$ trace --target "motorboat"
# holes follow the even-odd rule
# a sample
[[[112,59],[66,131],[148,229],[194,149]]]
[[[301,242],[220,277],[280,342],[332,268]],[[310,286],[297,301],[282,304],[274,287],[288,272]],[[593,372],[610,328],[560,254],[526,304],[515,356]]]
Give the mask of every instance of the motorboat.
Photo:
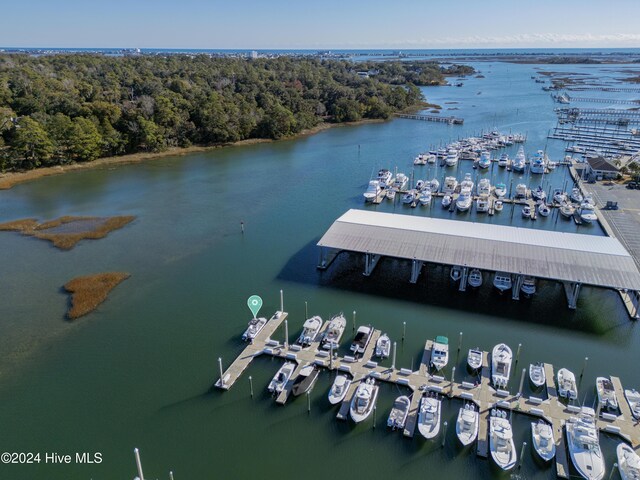
[[[387,334],[383,333],[378,339],[376,343],[375,356],[381,358],[385,358],[389,357],[391,347],[391,343],[389,338]]]
[[[591,223],[597,221],[597,216],[595,213],[594,207],[591,203],[583,202],[578,210],[580,217],[583,221],[587,223]]]
[[[476,288],[480,287],[482,285],[483,279],[481,271],[478,269],[472,269],[469,274],[468,279],[468,283],[471,287]]]
[[[476,200],[476,212],[480,213],[484,213],[488,212],[489,208],[489,203],[488,196],[486,195],[480,195]]]
[[[531,195],[534,200],[539,201],[545,201],[547,196],[547,195],[545,191],[542,187],[543,186],[538,186],[535,190],[531,190]]]
[[[481,178],[478,183],[478,186],[477,193],[479,196],[486,195],[486,196],[490,195],[491,191],[491,186],[490,179],[488,178]]]
[[[368,345],[372,335],[373,331],[372,327],[369,325],[365,326],[360,326],[357,331],[353,342],[350,348],[351,351],[356,354],[360,354],[364,353],[366,348]]]
[[[533,174],[544,174],[546,165],[544,151],[538,150],[531,161],[530,166],[530,172]]]
[[[531,216],[532,210],[530,205],[524,205],[522,209],[522,217],[525,218],[531,218]]]
[[[423,189],[425,185],[425,181],[421,179],[420,179],[416,181],[416,182],[414,190],[418,191],[419,192]]]
[[[512,282],[511,275],[507,273],[500,272],[496,272],[494,279],[494,286],[501,292],[502,292],[512,289]]]
[[[342,336],[346,327],[346,319],[342,313],[333,316],[330,321],[322,340],[321,344],[323,349],[328,350],[337,350]]]
[[[463,446],[468,446],[476,440],[479,428],[479,413],[472,403],[466,403],[459,411],[456,423],[456,433],[459,440]]]
[[[450,275],[451,279],[455,282],[460,280],[462,273],[462,267],[458,266],[452,266],[451,268]]]
[[[543,386],[546,382],[546,376],[543,364],[541,363],[535,363],[529,365],[529,377],[532,384],[538,388]]]
[[[588,407],[582,407],[578,417],[571,417],[567,420],[565,428],[568,448],[573,465],[582,477],[589,480],[600,480],[604,477],[605,471],[605,467],[603,455],[600,446],[598,432],[595,422],[596,419],[594,410]]]
[[[401,173],[397,173],[394,181],[392,185],[394,189],[400,190],[404,190],[409,180],[407,176],[405,174]]]
[[[380,169],[378,173],[377,181],[378,180],[380,184],[380,188],[384,189],[392,185],[393,175],[388,169]]]
[[[433,193],[437,193],[438,192],[440,187],[440,183],[438,179],[434,178],[429,182],[429,187],[431,192]]]
[[[547,167],[549,171],[554,171],[557,166],[557,162],[549,160],[547,160]]]
[[[596,382],[596,389],[599,403],[602,408],[606,408],[612,410],[618,410],[618,402],[615,390],[610,378],[604,377],[597,377]]]
[[[403,395],[396,398],[395,400],[387,421],[387,426],[393,430],[400,429],[404,429],[405,424],[408,416],[411,401],[410,401],[409,397]]]
[[[585,192],[583,196],[583,202],[585,202],[594,206],[595,208],[595,202],[591,194],[586,192]]]
[[[516,155],[512,163],[512,169],[516,172],[524,172],[526,161],[526,157],[524,151],[524,147],[520,146]]]
[[[497,388],[506,388],[509,379],[512,360],[512,351],[509,346],[503,343],[499,343],[493,348],[491,360],[492,364],[491,373],[491,380],[493,385]]]
[[[434,397],[426,396],[421,399],[418,416],[418,429],[421,435],[427,439],[432,439],[440,432],[441,406],[441,400]]]
[[[565,192],[559,189],[555,189],[553,195],[553,201],[559,204],[567,203],[567,196]]]
[[[532,441],[534,449],[541,459],[548,462],[554,458],[556,452],[556,448],[553,434],[553,430],[550,424],[549,424],[543,420],[539,420],[538,422],[531,422]]]
[[[575,207],[568,202],[566,202],[561,204],[560,209],[559,209],[561,214],[566,218],[570,218],[574,215],[575,211]]]
[[[262,317],[258,318],[255,317],[250,320],[246,329],[242,336],[242,341],[249,341],[253,340],[264,327],[267,323],[267,319]]]
[[[502,153],[499,158],[498,161],[498,166],[503,168],[508,166],[509,162],[509,155],[506,153]]]
[[[545,217],[549,216],[551,212],[551,208],[545,203],[544,202],[539,204],[538,208],[538,212],[541,216]]]
[[[522,293],[526,296],[529,297],[535,294],[536,290],[536,282],[534,277],[530,276],[525,276],[522,283],[521,288]]]
[[[493,409],[491,413],[489,429],[490,445],[490,449],[491,455],[494,461],[501,469],[506,471],[511,469],[515,466],[517,457],[513,436],[512,428],[507,416],[506,412],[497,409]]]
[[[490,167],[491,163],[491,155],[489,151],[485,150],[481,152],[480,158],[478,162],[478,167],[482,169],[485,169]]]
[[[450,176],[445,178],[443,189],[443,193],[448,194],[453,194],[458,186],[458,182],[456,178],[452,176]]]
[[[469,367],[472,371],[476,371],[480,369],[482,365],[483,352],[477,347],[468,350],[467,363]]]
[[[636,480],[640,479],[640,457],[631,447],[624,443],[620,443],[616,449],[618,468],[622,480]]]
[[[427,155],[425,154],[418,154],[414,159],[414,165],[425,165],[427,162]]]
[[[446,154],[445,163],[447,167],[452,167],[457,165],[459,157],[458,152],[457,150],[453,149],[449,149]]]
[[[574,187],[571,192],[570,197],[571,201],[575,202],[575,203],[579,204],[583,202],[584,198],[582,195],[580,188],[576,187]]]
[[[369,184],[367,189],[363,195],[366,202],[373,202],[380,194],[382,189],[378,180],[370,180]]]
[[[351,384],[351,378],[346,374],[341,373],[337,375],[333,383],[328,395],[329,402],[333,405],[337,404],[343,401],[346,395]]]
[[[295,396],[299,396],[310,391],[317,379],[319,374],[319,370],[317,366],[310,364],[305,366],[301,369],[299,374],[296,378],[293,384],[291,392]]]
[[[375,406],[379,388],[375,383],[374,378],[368,377],[367,379],[361,382],[353,396],[350,406],[350,415],[355,423],[359,423],[369,417]]]
[[[415,190],[409,190],[409,191],[405,193],[402,197],[402,203],[405,204],[411,204],[418,199],[418,192]]]
[[[466,173],[463,180],[460,183],[460,190],[469,189],[467,190],[472,191],[474,186],[474,182],[473,181],[470,173]]]
[[[494,208],[496,212],[499,212],[503,210],[503,201],[501,200],[496,200],[494,204]]]
[[[439,371],[447,365],[449,357],[449,351],[448,338],[445,336],[436,336],[432,346],[430,365],[437,371]]]
[[[471,206],[472,202],[471,190],[465,187],[461,192],[459,196],[456,201],[456,207],[459,211],[463,212],[468,211]]]
[[[390,188],[386,190],[386,198],[394,202],[397,191],[392,188]]]
[[[285,362],[276,373],[271,381],[268,386],[268,391],[273,394],[279,394],[284,388],[291,377],[296,368],[296,364],[292,362]]]
[[[625,389],[624,394],[633,416],[636,420],[640,420],[640,393],[634,389]]]
[[[507,188],[505,183],[498,183],[495,188],[494,191],[495,196],[500,199],[506,196],[507,192]]]
[[[575,376],[572,372],[565,368],[559,369],[557,374],[558,390],[558,395],[565,398],[573,400],[577,399],[577,387],[576,383]]]
[[[432,194],[430,190],[431,189],[425,188],[420,194],[418,200],[419,198],[419,203],[422,205],[427,205],[431,202],[432,198]]]
[[[427,163],[431,164],[436,163],[437,159],[437,156],[434,154],[428,154],[426,157]]]
[[[452,199],[451,195],[447,194],[445,194],[442,199],[442,201],[441,203],[443,208],[449,208],[452,202]]]
[[[445,159],[445,158],[447,155],[447,149],[443,147],[440,147],[436,152],[436,157],[440,159]]]
[[[297,341],[298,344],[304,347],[310,345],[314,341],[320,330],[322,326],[323,322],[320,316],[313,316],[305,321],[302,332],[299,337]]]
[[[527,185],[525,184],[517,184],[515,194],[516,198],[526,198],[527,194]]]

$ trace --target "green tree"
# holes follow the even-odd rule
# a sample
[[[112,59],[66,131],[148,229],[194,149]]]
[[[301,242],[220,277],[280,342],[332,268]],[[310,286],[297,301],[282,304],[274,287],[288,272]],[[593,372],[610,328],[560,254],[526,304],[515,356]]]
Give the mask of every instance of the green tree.
[[[73,121],[71,129],[71,142],[69,150],[73,158],[78,161],[88,161],[93,160],[99,157],[102,151],[103,141],[102,137],[95,124],[89,119],[81,117],[77,117]]]
[[[29,117],[22,117],[17,125],[11,145],[16,155],[16,159],[20,168],[29,169],[40,166],[41,162],[49,159],[54,154],[54,147],[46,131],[39,122]]]

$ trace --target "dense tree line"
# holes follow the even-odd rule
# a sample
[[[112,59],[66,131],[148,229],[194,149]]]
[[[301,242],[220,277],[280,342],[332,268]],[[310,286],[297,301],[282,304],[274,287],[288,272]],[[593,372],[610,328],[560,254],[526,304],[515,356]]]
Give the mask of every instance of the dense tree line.
[[[392,113],[420,103],[424,98],[416,86],[443,83],[443,73],[436,64],[384,63],[362,65],[332,60],[282,58],[266,59],[214,58],[188,55],[120,57],[75,54],[36,57],[24,55],[0,55],[0,170],[21,169],[91,160],[100,157],[144,151],[159,151],[169,147],[232,142],[249,138],[279,138],[295,134],[324,121],[337,122],[357,121],[363,118],[386,118]],[[364,68],[375,71],[369,79],[356,72]]]

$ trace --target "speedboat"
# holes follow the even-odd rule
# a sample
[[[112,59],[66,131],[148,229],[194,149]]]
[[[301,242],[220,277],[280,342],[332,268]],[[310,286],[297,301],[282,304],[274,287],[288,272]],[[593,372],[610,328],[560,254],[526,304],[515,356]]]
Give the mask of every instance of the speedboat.
[[[366,348],[368,345],[372,335],[373,331],[372,327],[369,325],[367,326],[360,326],[357,331],[353,342],[350,349],[353,353],[358,354],[364,353]]]
[[[376,343],[375,356],[380,358],[384,358],[388,357],[390,353],[391,343],[389,338],[387,334],[383,333],[378,339]]]
[[[510,422],[506,419],[507,413],[497,409],[493,409],[491,413],[489,430],[491,455],[496,464],[503,470],[507,471],[511,469],[515,466],[517,457],[513,438],[513,434]]]
[[[489,168],[491,164],[491,159],[490,152],[485,150],[483,152],[482,150],[478,164],[479,168],[484,169]]]
[[[499,212],[503,210],[503,204],[502,200],[497,200],[494,204],[494,208],[496,212]]]
[[[427,205],[431,202],[432,198],[432,193],[428,188],[427,186],[420,194],[419,199],[419,203],[422,205]]]
[[[346,320],[343,314],[341,313],[332,317],[322,340],[322,348],[329,351],[330,349],[337,350],[341,338],[345,330],[346,324]]]
[[[529,364],[529,377],[532,384],[539,388],[545,384],[546,380],[546,376],[544,368],[542,363]]]
[[[441,406],[441,400],[433,397],[423,397],[420,404],[418,418],[418,431],[427,439],[433,439],[439,432],[440,428]]]
[[[636,480],[640,479],[640,457],[631,447],[624,443],[620,443],[616,449],[618,468],[622,480]]]
[[[501,293],[508,290],[512,289],[512,282],[511,275],[507,273],[500,272],[496,272],[494,279],[494,285]]]
[[[307,392],[311,389],[318,377],[319,373],[319,369],[314,365],[310,364],[303,367],[298,375],[295,380],[291,391],[294,396],[298,396],[303,394]]]
[[[596,382],[596,387],[599,405],[603,408],[606,408],[612,410],[617,410],[618,406],[618,402],[615,390],[613,385],[610,379],[606,377],[597,377]]]
[[[396,398],[393,405],[388,418],[387,425],[390,428],[394,430],[404,428],[409,411],[411,402],[409,397],[403,395]]]
[[[436,336],[432,346],[430,365],[435,368],[436,371],[439,371],[447,365],[448,361],[449,351],[448,338],[444,336]]]
[[[459,211],[463,212],[468,211],[472,203],[471,190],[465,187],[461,192],[456,202],[456,207]]]
[[[371,180],[366,191],[365,191],[363,195],[366,202],[373,202],[377,198],[380,193],[382,189],[378,180]]]
[[[538,212],[541,216],[546,217],[550,215],[551,211],[550,207],[545,203],[543,202],[544,203],[540,203],[538,207]]]
[[[591,223],[597,221],[597,216],[595,213],[594,207],[591,203],[583,202],[578,210],[580,217],[583,221],[587,223]]]
[[[491,378],[492,384],[497,388],[506,388],[509,379],[512,360],[512,350],[505,343],[500,343],[493,348],[491,362],[492,360]]]
[[[408,178],[405,174],[401,173],[397,173],[394,181],[392,185],[394,189],[401,190],[405,188],[407,184],[409,179]]]
[[[447,152],[445,162],[446,166],[449,167],[455,166],[457,165],[459,156],[457,150],[453,149],[449,149]]]
[[[452,199],[451,195],[447,194],[445,194],[442,199],[442,206],[443,208],[447,208],[451,205]]]
[[[323,322],[320,316],[313,316],[305,321],[302,332],[297,341],[298,344],[304,347],[310,345],[314,341],[320,330]]]
[[[462,273],[462,267],[458,266],[452,266],[451,269],[450,274],[450,278],[455,282],[460,280]]]
[[[631,412],[633,416],[636,420],[640,420],[640,393],[634,389],[625,389],[624,392],[625,397],[629,405]]]
[[[470,173],[466,173],[464,178],[460,183],[460,190],[468,189],[469,191],[473,190],[474,184]]]
[[[567,443],[571,459],[574,466],[580,475],[584,478],[590,480],[600,480],[604,477],[605,471],[605,466],[603,457],[599,442],[598,432],[595,422],[595,414],[594,410],[588,407],[582,407],[579,416],[569,418],[566,424],[566,431]]]
[[[273,394],[279,394],[284,388],[291,377],[296,368],[296,364],[292,362],[285,362],[281,367],[276,373],[271,381],[268,386],[268,391]]]
[[[468,283],[471,287],[476,288],[480,287],[482,285],[483,279],[481,271],[478,269],[472,269],[469,274],[468,279]]]
[[[242,336],[242,341],[248,341],[253,340],[264,327],[267,323],[267,319],[262,317],[258,318],[253,317],[249,322],[248,326]]]
[[[377,179],[379,182],[382,189],[386,188],[392,184],[393,176],[391,172],[387,169],[383,169],[379,170]]]
[[[522,283],[521,288],[522,293],[526,296],[529,297],[535,294],[536,290],[536,287],[535,278],[531,276],[525,276]]]
[[[542,419],[537,422],[531,422],[532,442],[536,453],[545,461],[550,461],[555,455],[556,449],[552,427]]]
[[[515,194],[516,198],[526,198],[527,194],[527,185],[525,184],[517,184]]]
[[[499,158],[498,161],[498,166],[503,168],[508,166],[509,161],[509,157],[507,153],[502,153]]]
[[[459,409],[459,411],[456,423],[456,435],[464,447],[474,442],[477,437],[479,426],[479,414],[473,404],[467,403],[464,407]]]
[[[559,369],[557,374],[558,388],[558,395],[565,398],[573,400],[577,399],[577,387],[576,383],[575,376],[572,372],[565,368]]]
[[[491,191],[491,186],[490,179],[488,178],[483,178],[479,180],[477,194],[480,196],[486,195],[486,196],[490,195]]]
[[[530,172],[533,174],[544,174],[546,164],[545,159],[545,155],[542,150],[538,150],[534,157],[531,161],[530,166]]]
[[[413,190],[410,190],[402,196],[402,203],[405,204],[411,204],[417,199],[418,195],[417,191]]]
[[[436,163],[437,159],[437,156],[433,154],[428,154],[427,156],[426,154],[426,159],[427,163],[431,164]]]
[[[495,188],[494,193],[497,198],[503,198],[507,193],[507,189],[506,184],[502,183],[498,183]]]
[[[358,423],[368,418],[374,408],[377,398],[379,388],[375,383],[373,378],[370,377],[361,382],[353,396],[350,406],[350,415],[354,422]]]
[[[478,370],[482,367],[482,363],[483,353],[478,347],[467,350],[468,352],[467,363],[470,369],[474,371]]]
[[[578,204],[582,203],[584,199],[584,198],[581,193],[581,191],[578,187],[574,187],[570,195],[570,199],[574,202]]]
[[[390,188],[386,190],[386,198],[393,201],[395,198],[396,194],[396,190],[392,189],[394,188]]]
[[[348,375],[344,374],[338,374],[335,379],[329,392],[328,398],[330,403],[334,405],[343,401],[346,395],[351,384],[351,379]]]
[[[512,163],[512,169],[516,172],[524,172],[526,160],[526,157],[524,151],[524,147],[520,146],[513,162]]]
[[[545,191],[542,187],[543,186],[538,186],[535,190],[531,190],[531,194],[533,199],[537,201],[545,201],[547,195]]]
[[[439,179],[433,178],[429,183],[429,187],[431,192],[433,193],[437,193],[440,187],[440,182],[437,180]]]
[[[566,218],[571,218],[574,214],[575,212],[575,208],[568,202],[566,202],[561,204],[560,209],[559,209],[561,214]]]
[[[529,205],[525,205],[522,209],[522,217],[525,218],[531,218],[532,209],[531,208]]]
[[[452,176],[450,176],[445,178],[443,189],[443,193],[448,194],[453,194],[456,189],[458,185],[458,182],[456,178]]]

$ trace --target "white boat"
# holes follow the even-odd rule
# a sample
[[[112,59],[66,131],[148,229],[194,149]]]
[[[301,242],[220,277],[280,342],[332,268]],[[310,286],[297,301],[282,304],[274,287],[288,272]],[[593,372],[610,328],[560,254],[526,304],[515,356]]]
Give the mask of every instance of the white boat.
[[[397,191],[392,188],[390,188],[386,190],[386,198],[393,201],[395,198]]]
[[[462,273],[462,267],[458,266],[452,266],[451,268],[450,275],[451,279],[455,282],[460,280]]]
[[[425,165],[427,162],[427,155],[425,154],[418,154],[414,159],[414,165]]]
[[[379,182],[381,188],[384,189],[392,185],[393,176],[391,172],[387,169],[383,169],[379,170],[377,179]]]
[[[555,189],[553,195],[553,201],[559,204],[562,204],[567,202],[567,197],[566,193],[559,189]]]
[[[491,362],[492,362],[491,377],[492,384],[497,388],[506,388],[509,379],[512,360],[512,351],[509,346],[503,343],[500,343],[493,348]]]
[[[478,269],[472,269],[469,274],[468,279],[468,283],[471,287],[476,288],[480,287],[482,285],[483,279],[481,271]]]
[[[557,162],[549,160],[547,160],[547,166],[548,170],[553,171],[557,166]]]
[[[447,194],[445,194],[442,199],[442,201],[441,203],[443,208],[449,208],[450,204],[451,206],[452,199],[451,195]]]
[[[548,423],[543,420],[539,420],[538,422],[531,422],[532,441],[534,449],[541,459],[548,462],[555,457],[556,449],[552,427]]]
[[[578,187],[574,187],[570,195],[570,199],[574,202],[578,204],[582,203],[584,199],[584,198],[581,193],[581,191]]]
[[[335,379],[329,392],[328,398],[330,403],[334,405],[339,403],[343,401],[345,397],[351,384],[351,379],[348,375],[344,374],[338,374]]]
[[[392,185],[394,189],[399,190],[403,190],[406,186],[408,182],[408,178],[405,174],[401,173],[397,173],[394,181]]]
[[[543,386],[546,382],[546,376],[543,364],[541,363],[529,364],[529,377],[531,382],[538,388]]]
[[[432,193],[437,193],[439,190],[440,186],[440,182],[435,178],[429,182],[429,186]]]
[[[490,438],[490,450],[492,458],[501,469],[506,471],[512,469],[516,463],[517,456],[513,439],[513,434],[510,422],[506,419],[506,412],[494,409],[490,418],[489,434]]]
[[[478,183],[478,186],[477,193],[479,196],[486,195],[486,196],[490,195],[491,191],[491,183],[489,178],[481,178]]]
[[[313,316],[305,321],[302,332],[297,341],[297,343],[304,347],[310,345],[314,341],[320,330],[323,322],[320,316]]]
[[[624,443],[620,443],[616,449],[618,468],[622,480],[636,480],[640,479],[640,457],[631,447]]]
[[[444,160],[447,155],[447,149],[443,147],[440,147],[436,152],[436,157]]]
[[[368,326],[360,326],[356,332],[355,338],[350,348],[351,351],[356,354],[360,354],[364,353],[367,346],[368,346],[373,330],[369,324]]]
[[[513,159],[512,165],[512,169],[516,172],[523,172],[525,168],[526,158],[524,151],[524,147],[520,146],[514,160]]]
[[[538,212],[541,216],[546,217],[550,216],[551,211],[550,207],[545,203],[544,202],[539,204],[538,208]]]
[[[337,350],[342,336],[346,327],[346,319],[342,313],[341,313],[332,317],[322,340],[322,348],[329,351],[330,349]]]
[[[482,362],[483,352],[477,347],[468,350],[467,363],[470,369],[474,371],[479,370],[482,366]]]
[[[452,176],[450,176],[445,178],[443,189],[443,193],[448,194],[453,194],[456,189],[458,185],[458,182],[456,178]]]
[[[502,292],[512,289],[512,282],[511,275],[507,273],[500,272],[496,272],[494,279],[494,286],[501,292]]]
[[[543,174],[545,170],[546,165],[545,156],[544,152],[542,150],[538,150],[534,157],[531,161],[530,166],[530,172],[533,174]]]
[[[421,435],[422,435],[427,439],[432,439],[438,434],[440,429],[441,407],[441,400],[433,397],[423,397],[420,404],[418,418],[418,429]]]
[[[557,374],[558,392],[559,396],[573,400],[577,399],[577,387],[576,383],[575,376],[572,372],[565,368],[559,369]]]
[[[473,190],[474,184],[470,173],[466,173],[463,180],[460,183],[460,189],[461,191],[465,189],[472,190]]]
[[[636,420],[640,420],[640,393],[634,389],[625,389],[624,392],[625,397],[629,405],[632,414]]]
[[[467,403],[464,407],[459,409],[459,411],[456,423],[456,433],[459,440],[464,447],[474,442],[477,437],[479,426],[479,413],[472,403]]]
[[[613,385],[610,379],[606,377],[597,377],[596,382],[596,387],[598,399],[600,406],[607,409],[614,410],[618,410],[618,402],[615,390]]]
[[[370,180],[369,184],[367,189],[363,195],[366,202],[373,202],[380,194],[382,189],[378,180]]]
[[[405,396],[398,396],[395,400],[392,408],[389,415],[387,423],[388,427],[394,430],[399,429],[404,429],[404,428],[409,411],[410,407],[410,401],[409,397]]]
[[[430,154],[426,156],[427,163],[431,164],[436,163],[437,159],[437,156],[434,154]]]
[[[459,157],[457,150],[453,149],[449,149],[447,152],[445,162],[447,167],[452,167],[457,165]]]
[[[480,158],[478,162],[478,167],[482,169],[485,169],[490,167],[491,163],[491,159],[490,152],[485,150],[481,152]]]
[[[531,218],[532,209],[531,208],[529,205],[525,205],[522,209],[522,217],[525,218]]]
[[[414,190],[415,190],[419,192],[423,189],[425,185],[425,181],[421,179],[418,179],[416,182]]]
[[[368,377],[367,379],[361,382],[353,396],[350,406],[350,415],[355,423],[359,423],[369,417],[376,403],[379,387],[375,383],[373,378]]]
[[[426,187],[420,194],[419,199],[419,203],[422,205],[427,205],[431,202],[432,198],[432,194],[430,190]]]
[[[407,193],[402,196],[402,203],[405,204],[410,204],[414,202],[417,198],[418,194],[415,190],[409,190]]]
[[[535,294],[536,290],[536,285],[535,278],[531,276],[525,276],[522,283],[521,288],[522,293],[526,296],[529,297]]]
[[[242,341],[248,341],[253,340],[264,327],[267,323],[267,319],[262,317],[258,318],[255,317],[250,320],[246,329],[242,336]]]
[[[444,336],[436,336],[432,346],[430,365],[437,371],[439,371],[446,366],[448,362],[449,352],[448,338]]]
[[[566,202],[561,204],[560,209],[559,209],[561,214],[566,218],[570,218],[574,215],[575,211],[575,208],[570,203]]]
[[[291,377],[296,368],[296,364],[292,362],[285,362],[281,367],[276,373],[271,381],[268,386],[268,391],[274,394],[279,394],[284,388]]]
[[[571,459],[574,466],[580,475],[584,478],[590,480],[600,480],[604,477],[605,471],[605,466],[603,457],[599,442],[598,431],[595,425],[595,413],[592,408],[582,407],[579,417],[570,417],[565,426],[566,430],[567,444]]]
[[[592,195],[589,193],[585,192],[583,198],[583,202],[585,202],[594,206],[595,208],[595,202],[593,199]]]
[[[547,195],[545,191],[542,187],[543,186],[538,186],[535,190],[531,190],[531,195],[534,200],[539,201],[545,201],[547,196]]]
[[[527,194],[527,185],[525,184],[517,184],[515,194],[516,198],[526,198]]]
[[[308,364],[301,369],[292,386],[291,393],[295,396],[299,396],[310,391],[317,379],[319,374],[319,370],[317,366],[312,364]]]
[[[383,333],[378,339],[376,343],[375,356],[381,358],[385,358],[389,357],[391,347],[391,343],[389,338],[387,334]]]
[[[499,212],[503,210],[503,204],[502,200],[496,200],[494,204],[494,208],[496,212]]]
[[[507,192],[507,189],[506,184],[502,183],[498,183],[495,188],[494,191],[495,196],[500,199],[506,196]]]
[[[459,196],[456,201],[456,207],[459,211],[463,212],[468,211],[471,206],[472,202],[471,190],[465,187],[461,192]]]
[[[510,160],[508,154],[504,153],[502,153],[499,158],[498,161],[498,166],[503,168],[508,166]]]
[[[591,223],[597,221],[597,216],[595,213],[594,207],[591,203],[583,202],[578,210],[580,217],[583,221],[587,223]]]

